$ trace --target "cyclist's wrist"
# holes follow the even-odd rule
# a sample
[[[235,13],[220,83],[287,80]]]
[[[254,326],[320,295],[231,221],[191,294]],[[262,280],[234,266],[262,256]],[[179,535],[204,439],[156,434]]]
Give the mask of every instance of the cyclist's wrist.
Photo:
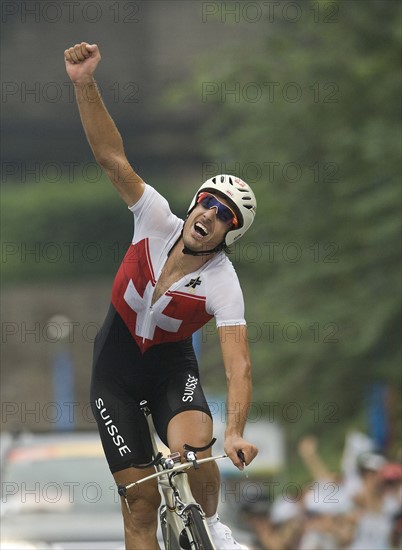
[[[231,439],[233,438],[237,439],[238,438],[242,439],[243,437],[243,431],[235,428],[227,428],[224,435],[225,439]]]
[[[72,81],[73,85],[77,88],[80,87],[84,87],[90,85],[96,85],[96,82],[94,77],[92,73],[88,75],[84,75]]]

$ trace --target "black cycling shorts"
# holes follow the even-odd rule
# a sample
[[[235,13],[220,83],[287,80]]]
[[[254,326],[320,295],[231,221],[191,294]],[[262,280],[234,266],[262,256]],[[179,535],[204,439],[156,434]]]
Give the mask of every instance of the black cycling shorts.
[[[92,380],[91,385],[91,404],[93,413],[97,422],[104,450],[110,469],[113,473],[136,464],[143,464],[151,461],[151,444],[147,422],[139,406],[141,401],[146,400],[151,411],[155,428],[161,440],[167,446],[167,429],[169,421],[178,413],[188,410],[200,410],[211,416],[210,411],[200,384],[198,366],[191,338],[180,342],[166,343],[151,347],[143,354],[117,311],[111,306],[102,328],[95,339]]]

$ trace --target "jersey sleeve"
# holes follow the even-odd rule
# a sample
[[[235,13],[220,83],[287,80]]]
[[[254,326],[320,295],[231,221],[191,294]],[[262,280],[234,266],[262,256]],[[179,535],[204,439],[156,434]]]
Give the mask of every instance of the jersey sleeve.
[[[209,281],[208,287],[207,301],[206,308],[208,313],[214,315],[217,327],[237,325],[246,325],[244,310],[244,302],[243,295],[237,275],[230,261],[225,257],[225,266],[218,266],[218,273],[214,280]]]
[[[140,199],[132,206],[127,207],[134,214],[134,227],[133,244],[147,237],[155,237],[168,240],[169,236],[178,231],[183,221],[172,213],[167,200],[150,185],[145,184],[145,189]]]

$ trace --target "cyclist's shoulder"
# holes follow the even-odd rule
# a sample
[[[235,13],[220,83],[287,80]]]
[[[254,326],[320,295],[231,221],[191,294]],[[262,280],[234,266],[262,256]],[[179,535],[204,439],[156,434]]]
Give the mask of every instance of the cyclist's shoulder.
[[[231,260],[224,251],[219,251],[211,260],[207,265],[210,272],[215,276],[219,276],[222,272],[226,272],[231,273],[237,277],[235,268]]]
[[[179,218],[171,211],[170,206],[166,198],[157,191],[153,186],[146,184],[144,192],[140,199],[133,206],[128,208],[133,212],[136,230],[143,229],[144,235],[150,237],[155,234],[160,238],[161,233],[166,232],[166,240],[170,238],[172,232],[174,233],[180,230],[184,221]]]
[[[207,264],[207,268],[205,270],[205,277],[207,281],[208,289],[226,286],[228,291],[232,288],[240,285],[238,276],[235,269],[234,265],[224,252],[220,252]]]
[[[138,200],[132,205],[127,208],[135,213],[140,210],[146,205],[148,205],[153,202],[158,202],[167,203],[167,199],[151,185],[144,182],[144,190],[142,194]]]

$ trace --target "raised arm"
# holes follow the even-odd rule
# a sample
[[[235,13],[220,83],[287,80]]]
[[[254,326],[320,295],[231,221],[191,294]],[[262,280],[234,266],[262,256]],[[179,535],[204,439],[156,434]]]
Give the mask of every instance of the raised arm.
[[[248,348],[247,331],[245,324],[219,327],[219,335],[226,376],[227,385],[225,447],[225,452],[236,466],[240,469],[244,467],[237,453],[242,450],[246,466],[254,459],[258,452],[257,447],[243,438],[243,433],[251,400],[252,392],[251,367]]]
[[[65,50],[64,54],[67,73],[74,85],[76,99],[82,123],[89,143],[96,159],[126,203],[131,206],[139,200],[144,190],[144,182],[133,170],[126,157],[121,136],[107,110],[103,102],[93,76],[101,57],[97,44],[91,45],[83,42]]]
[[[306,436],[300,440],[298,446],[298,452],[305,465],[309,471],[312,477],[315,481],[324,480],[330,480],[335,479],[335,477],[323,461],[318,452],[318,444],[316,438],[312,436]]]

